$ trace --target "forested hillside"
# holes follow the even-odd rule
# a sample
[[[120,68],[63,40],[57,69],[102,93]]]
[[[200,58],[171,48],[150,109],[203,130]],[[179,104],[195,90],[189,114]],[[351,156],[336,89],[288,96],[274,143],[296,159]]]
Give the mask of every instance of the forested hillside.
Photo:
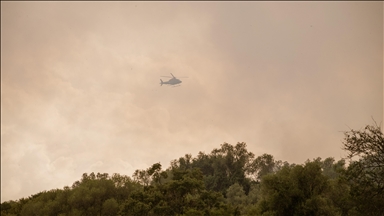
[[[157,163],[145,170],[136,170],[131,177],[119,174],[109,175],[105,173],[84,173],[79,181],[74,182],[72,186],[42,192],[14,201],[1,202],[1,215],[113,215],[189,215],[193,216],[204,215],[304,215],[384,215],[384,136],[378,126],[368,126],[359,131],[353,130],[345,132],[344,142],[340,146],[347,152],[348,157],[337,161],[333,158],[307,160],[302,164],[292,164],[278,160],[268,154],[257,156],[247,150],[246,143],[229,144],[225,143],[208,154],[201,152],[195,157],[189,154],[172,161],[170,166],[164,170],[161,164]]]

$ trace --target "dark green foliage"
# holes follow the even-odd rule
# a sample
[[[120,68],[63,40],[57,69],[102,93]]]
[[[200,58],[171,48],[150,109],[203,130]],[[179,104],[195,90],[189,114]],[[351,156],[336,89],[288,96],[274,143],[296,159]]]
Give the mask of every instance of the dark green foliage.
[[[262,190],[262,200],[258,203],[260,214],[266,213],[270,214],[273,213],[277,215],[333,215],[336,213],[332,206],[332,201],[324,194],[329,188],[328,178],[322,174],[320,163],[316,161],[308,162],[303,166],[301,165],[297,165],[293,167],[285,166],[275,174],[270,174],[263,177],[261,182]]]
[[[227,188],[235,183],[239,183],[248,194],[251,182],[251,179],[247,178],[246,175],[252,173],[252,162],[254,158],[254,154],[246,149],[246,143],[238,143],[234,146],[227,143],[223,143],[220,148],[212,150],[211,154],[207,155],[201,152],[198,154],[197,158],[191,158],[191,155],[187,155],[183,158],[172,162],[172,167],[180,169],[184,169],[197,168],[201,170],[203,174],[205,187],[209,190],[220,192],[225,195]]]
[[[380,127],[367,125],[363,130],[359,131],[352,130],[348,132],[345,132],[345,138],[343,143],[343,147],[348,153],[348,159],[350,159],[350,164],[345,174],[346,177],[350,184],[351,189],[350,193],[356,207],[357,212],[366,215],[384,215],[384,136]]]
[[[267,174],[272,173],[282,165],[281,161],[275,161],[272,155],[267,154],[263,154],[263,155],[257,157],[252,163],[252,168],[251,166],[252,172],[256,175],[255,178],[256,180],[260,180],[263,176]]]
[[[119,210],[119,205],[129,198],[130,194],[136,190],[139,185],[135,183],[128,177],[115,174],[110,178],[108,174],[92,173],[89,175],[84,173],[81,180],[74,183],[71,188],[67,187],[63,189],[59,189],[48,191],[44,191],[34,195],[26,199],[22,199],[17,202],[5,202],[7,208],[2,210],[2,215],[55,215],[115,215]],[[10,204],[12,208],[8,208]]]
[[[157,185],[155,180],[151,186],[144,186],[142,190],[136,192],[124,203],[120,212],[123,215],[200,215],[204,215],[212,211],[225,207],[224,199],[221,194],[211,191],[205,190],[202,172],[198,169],[181,169],[173,168],[171,172],[172,179]]]
[[[118,174],[109,175],[105,173],[84,173],[79,181],[74,182],[72,186],[38,193],[26,198],[1,203],[1,214],[6,216],[15,215],[97,215],[101,216],[114,215],[166,216],[177,215],[181,216],[198,215],[222,216],[231,215],[275,215],[279,216],[290,215],[384,215],[383,205],[384,201],[383,158],[383,135],[378,128],[367,126],[364,131],[355,131],[347,132],[343,148],[349,152],[350,165],[347,167],[344,159],[337,161],[333,158],[308,160],[302,165],[291,164],[274,159],[273,155],[265,154],[257,157],[246,149],[246,143],[238,143],[234,146],[226,143],[206,154],[201,152],[194,158],[189,154],[171,162],[171,166],[163,171],[160,163],[156,163],[144,170],[136,170],[131,177]]]

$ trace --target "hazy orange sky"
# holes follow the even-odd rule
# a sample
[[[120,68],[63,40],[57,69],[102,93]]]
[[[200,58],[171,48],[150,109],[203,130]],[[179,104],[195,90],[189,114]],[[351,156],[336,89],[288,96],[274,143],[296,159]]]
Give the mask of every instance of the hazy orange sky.
[[[188,153],[195,157],[199,151],[209,152],[223,143],[247,142],[248,150],[258,155],[269,153],[277,159],[294,163],[302,163],[307,159],[333,157],[337,160],[346,155],[341,149],[343,131],[361,128],[376,121],[380,123],[383,119],[383,2],[9,2],[1,2],[1,201],[26,197],[41,191],[70,186],[85,173],[96,172],[118,173],[131,176],[135,169],[144,169],[160,161],[165,170],[171,161]],[[160,86],[159,77],[170,73],[179,76],[188,76],[179,88]]]

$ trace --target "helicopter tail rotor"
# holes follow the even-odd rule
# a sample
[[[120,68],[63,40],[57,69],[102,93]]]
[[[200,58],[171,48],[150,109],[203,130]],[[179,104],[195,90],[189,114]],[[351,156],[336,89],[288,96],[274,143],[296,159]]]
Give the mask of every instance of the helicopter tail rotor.
[[[163,83],[163,82],[160,78],[161,83],[160,83],[162,87]]]

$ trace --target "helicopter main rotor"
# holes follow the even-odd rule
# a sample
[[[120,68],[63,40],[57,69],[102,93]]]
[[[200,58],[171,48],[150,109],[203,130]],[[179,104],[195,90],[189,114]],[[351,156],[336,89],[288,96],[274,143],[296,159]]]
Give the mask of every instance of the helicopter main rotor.
[[[162,77],[173,78],[177,78],[171,73],[169,73],[173,76],[159,76]],[[179,78],[189,78],[187,77],[176,77]]]

